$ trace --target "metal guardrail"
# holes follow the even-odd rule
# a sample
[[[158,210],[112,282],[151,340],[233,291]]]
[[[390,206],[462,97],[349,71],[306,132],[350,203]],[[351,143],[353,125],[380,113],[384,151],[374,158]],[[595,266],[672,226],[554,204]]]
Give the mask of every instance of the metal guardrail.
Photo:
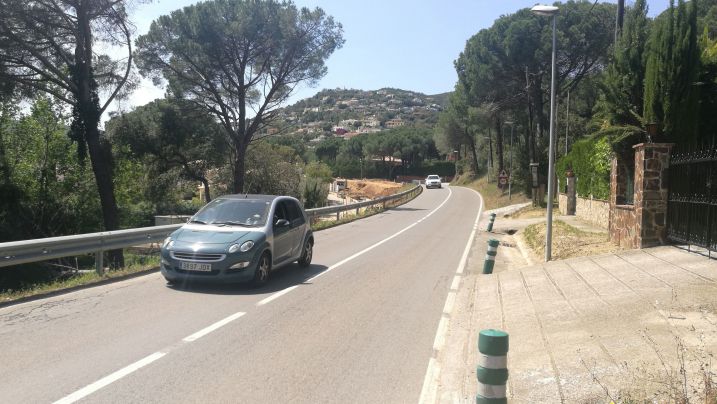
[[[336,214],[338,220],[340,213],[353,210],[357,211],[361,208],[370,206],[381,205],[385,208],[386,203],[396,201],[408,200],[419,194],[423,188],[419,185],[415,187],[403,192],[370,200],[349,204],[318,208],[310,209],[306,210],[307,215],[312,218],[334,214]]]
[[[0,267],[4,267],[71,256],[94,253],[96,270],[101,274],[103,270],[102,253],[109,250],[119,249],[163,240],[168,234],[182,226],[183,224],[166,225],[66,236],[0,243]],[[387,203],[394,201],[406,201],[419,194],[422,190],[421,185],[406,191],[392,195],[371,200],[350,204],[305,210],[310,218],[332,214],[338,215],[342,212],[380,204],[385,207]]]

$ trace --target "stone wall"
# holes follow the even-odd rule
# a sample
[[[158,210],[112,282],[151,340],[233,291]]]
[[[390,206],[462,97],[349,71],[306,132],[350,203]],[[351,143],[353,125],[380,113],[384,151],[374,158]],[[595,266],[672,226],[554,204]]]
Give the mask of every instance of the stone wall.
[[[584,198],[578,196],[576,199],[576,211],[575,216],[580,218],[594,225],[605,229],[609,229],[610,211],[610,205],[609,201],[600,200],[596,199]],[[559,210],[561,215],[567,215],[567,203],[568,199],[566,194],[558,194]]]

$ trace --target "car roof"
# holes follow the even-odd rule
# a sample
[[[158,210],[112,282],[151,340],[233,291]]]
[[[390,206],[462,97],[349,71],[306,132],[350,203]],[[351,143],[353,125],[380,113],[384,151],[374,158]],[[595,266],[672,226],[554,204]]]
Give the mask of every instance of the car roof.
[[[223,195],[217,198],[218,199],[222,198],[223,199],[240,199],[255,200],[268,201],[272,201],[279,198],[284,198],[284,196],[272,195],[250,194],[231,194],[229,195]]]

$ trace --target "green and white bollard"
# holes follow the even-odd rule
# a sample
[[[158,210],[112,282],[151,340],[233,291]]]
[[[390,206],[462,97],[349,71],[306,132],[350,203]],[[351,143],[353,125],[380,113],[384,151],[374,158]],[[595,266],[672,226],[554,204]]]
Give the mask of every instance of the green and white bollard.
[[[487,231],[490,232],[491,232],[495,221],[496,215],[495,213],[491,213],[490,216],[490,220],[487,227]]]
[[[491,274],[493,270],[496,254],[497,256],[497,249],[499,244],[499,240],[493,239],[488,239],[488,247],[485,259],[483,270],[483,274]]]
[[[501,330],[489,329],[480,331],[478,341],[478,347],[479,355],[476,373],[478,381],[478,385],[476,399],[476,404],[486,404],[507,403],[506,392],[506,384],[508,379],[507,356],[509,345],[509,337],[507,333]]]

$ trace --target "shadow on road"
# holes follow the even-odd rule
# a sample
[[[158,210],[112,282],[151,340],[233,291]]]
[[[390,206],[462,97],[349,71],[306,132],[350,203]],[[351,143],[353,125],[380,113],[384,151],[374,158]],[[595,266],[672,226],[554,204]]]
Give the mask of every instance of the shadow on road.
[[[167,284],[167,288],[180,292],[184,292],[225,295],[250,295],[271,293],[282,290],[295,285],[301,284],[305,284],[307,280],[325,271],[328,267],[324,265],[316,264],[312,264],[307,268],[301,268],[295,262],[272,272],[267,284],[259,288],[253,287],[250,283],[228,284],[213,283],[208,281],[187,281],[171,285]]]

